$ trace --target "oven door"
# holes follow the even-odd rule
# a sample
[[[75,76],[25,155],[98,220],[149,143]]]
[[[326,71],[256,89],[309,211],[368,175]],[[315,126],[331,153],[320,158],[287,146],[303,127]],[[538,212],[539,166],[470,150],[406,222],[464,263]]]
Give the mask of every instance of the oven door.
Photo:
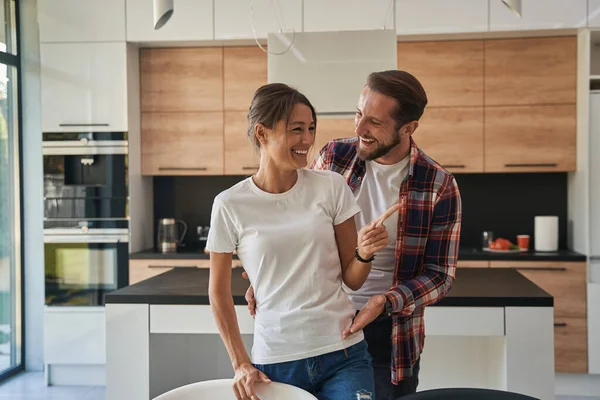
[[[128,236],[125,230],[118,229],[108,230],[90,230],[85,234],[74,234],[68,230],[44,230],[45,254],[45,303],[49,306],[103,306],[105,294],[117,289],[128,285]]]
[[[44,210],[45,228],[75,228],[80,226],[80,221],[126,221],[128,212],[127,208],[128,200],[128,161],[126,152],[127,148],[116,147],[90,146],[88,147],[73,147],[65,148],[51,147],[43,149],[44,175]],[[127,225],[93,224],[88,226],[98,228],[123,228]]]

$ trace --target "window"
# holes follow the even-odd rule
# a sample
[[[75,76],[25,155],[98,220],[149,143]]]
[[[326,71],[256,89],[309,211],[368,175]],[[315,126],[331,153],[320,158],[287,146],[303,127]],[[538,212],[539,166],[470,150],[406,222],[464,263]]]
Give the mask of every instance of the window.
[[[0,377],[22,368],[22,296],[21,229],[20,204],[19,131],[18,117],[19,113],[18,80],[19,67],[16,40],[16,6],[14,0],[2,0],[0,4]]]

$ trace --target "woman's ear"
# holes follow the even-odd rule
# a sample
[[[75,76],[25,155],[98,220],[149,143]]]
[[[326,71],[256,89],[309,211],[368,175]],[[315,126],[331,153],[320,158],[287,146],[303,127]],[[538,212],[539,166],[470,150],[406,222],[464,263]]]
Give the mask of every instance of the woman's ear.
[[[254,127],[254,134],[261,146],[265,144],[266,144],[267,138],[267,128],[263,125],[259,123],[257,123]]]

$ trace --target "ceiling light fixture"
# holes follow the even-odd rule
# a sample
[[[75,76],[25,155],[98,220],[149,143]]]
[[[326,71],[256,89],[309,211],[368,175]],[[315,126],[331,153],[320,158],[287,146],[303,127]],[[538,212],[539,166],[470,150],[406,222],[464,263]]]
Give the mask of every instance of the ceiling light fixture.
[[[502,3],[517,16],[522,19],[522,7],[521,0],[502,0]]]
[[[164,26],[171,17],[173,13],[174,9],[174,0],[153,0],[154,29],[157,30]]]

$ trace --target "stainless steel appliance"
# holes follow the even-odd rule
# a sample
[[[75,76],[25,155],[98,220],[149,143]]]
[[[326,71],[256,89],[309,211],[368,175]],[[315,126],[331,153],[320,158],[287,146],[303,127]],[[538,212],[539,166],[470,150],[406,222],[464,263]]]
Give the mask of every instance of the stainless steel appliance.
[[[163,253],[169,253],[176,252],[187,232],[188,228],[187,224],[183,221],[170,218],[159,219],[157,230],[157,243],[159,250]],[[179,225],[182,225],[182,232],[179,231]]]
[[[128,219],[128,149],[127,134],[122,132],[85,132],[81,133],[43,133],[44,195],[45,288],[46,304],[50,306],[104,306],[104,294],[128,285],[129,224]]]
[[[104,305],[104,295],[109,292],[128,285],[128,260],[129,256],[128,229],[88,229],[84,228],[77,232],[72,228],[44,230],[45,262],[45,303],[49,306],[99,306]]]

